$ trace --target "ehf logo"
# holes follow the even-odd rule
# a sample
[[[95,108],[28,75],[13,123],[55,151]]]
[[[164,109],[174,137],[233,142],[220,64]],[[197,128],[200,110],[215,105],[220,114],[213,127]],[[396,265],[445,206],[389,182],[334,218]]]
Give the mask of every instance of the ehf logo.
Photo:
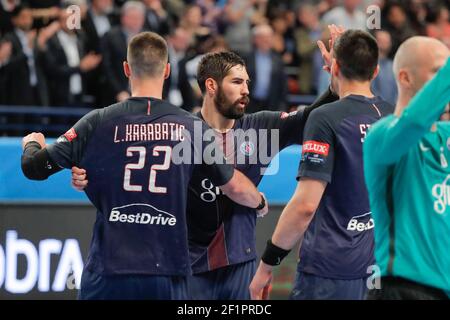
[[[241,153],[247,156],[251,156],[255,152],[255,148],[254,144],[250,141],[246,141],[241,144],[240,149]]]

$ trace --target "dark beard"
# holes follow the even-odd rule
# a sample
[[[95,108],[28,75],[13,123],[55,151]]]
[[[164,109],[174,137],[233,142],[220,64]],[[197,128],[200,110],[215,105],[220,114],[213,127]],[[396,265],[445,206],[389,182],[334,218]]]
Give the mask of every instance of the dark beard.
[[[219,86],[217,96],[213,99],[217,109],[221,115],[228,119],[239,119],[243,116],[245,112],[245,107],[241,111],[238,106],[240,101],[245,98],[246,102],[246,105],[248,105],[249,100],[248,96],[238,99],[232,104],[225,96],[221,88]]]

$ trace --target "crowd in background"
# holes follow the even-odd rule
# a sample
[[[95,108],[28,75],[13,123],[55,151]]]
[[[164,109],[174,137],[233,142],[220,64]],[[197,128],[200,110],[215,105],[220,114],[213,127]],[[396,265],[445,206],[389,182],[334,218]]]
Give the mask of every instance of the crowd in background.
[[[413,35],[427,35],[440,39],[450,47],[450,0],[438,1],[412,0],[397,1],[331,0],[302,1],[298,0],[199,0],[195,1],[167,0],[117,1],[111,0],[0,0],[0,105],[15,106],[54,106],[99,108],[128,98],[130,94],[127,80],[122,70],[122,63],[126,58],[127,41],[134,35],[145,30],[157,32],[167,39],[172,72],[165,85],[164,96],[174,104],[190,111],[201,105],[201,94],[196,81],[197,64],[204,53],[223,50],[233,50],[245,58],[251,80],[249,113],[261,110],[289,110],[289,95],[314,95],[325,89],[329,82],[328,74],[322,70],[322,61],[316,42],[321,39],[328,39],[328,24],[342,25],[346,28],[367,29],[367,6],[375,4],[381,8],[381,29],[370,30],[378,41],[380,53],[380,72],[373,84],[374,92],[394,104],[397,95],[395,81],[392,71],[392,58],[400,44]],[[81,21],[80,29],[74,19],[78,12],[68,9],[78,5]]]

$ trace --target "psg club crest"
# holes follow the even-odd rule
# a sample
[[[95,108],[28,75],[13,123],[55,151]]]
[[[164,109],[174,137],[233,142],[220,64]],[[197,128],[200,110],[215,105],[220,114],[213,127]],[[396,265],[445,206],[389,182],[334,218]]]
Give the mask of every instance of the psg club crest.
[[[240,149],[241,153],[247,156],[251,156],[255,152],[255,148],[254,144],[250,141],[246,141],[241,144]]]

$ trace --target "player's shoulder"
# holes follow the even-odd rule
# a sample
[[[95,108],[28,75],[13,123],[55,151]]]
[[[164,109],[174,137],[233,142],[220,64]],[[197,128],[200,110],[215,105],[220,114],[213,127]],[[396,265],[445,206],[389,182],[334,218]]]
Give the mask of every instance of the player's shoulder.
[[[395,109],[395,105],[394,105],[389,102],[378,96],[377,97],[376,106],[380,107],[383,109],[381,110],[385,115],[387,114],[391,114],[393,113]]]
[[[324,104],[319,107],[314,109],[310,114],[308,120],[313,119],[315,120],[326,119],[330,120],[336,118],[336,115],[342,111],[345,105],[340,99],[336,101]]]
[[[264,110],[258,112],[245,114],[244,115],[240,120],[245,123],[246,122],[262,121],[264,120],[271,119],[278,116],[280,112]]]
[[[133,97],[121,102],[116,103],[104,108],[99,113],[104,117],[110,118],[120,116],[124,116],[132,114],[141,113],[149,114],[155,117],[164,116],[172,116],[189,119],[196,119],[192,114],[177,106],[176,106],[165,100],[151,97],[152,98],[142,97]]]
[[[101,108],[95,109],[89,113],[91,117],[96,117],[100,121],[104,121],[126,113],[127,111],[124,107],[126,104],[126,102],[118,102],[111,105]]]
[[[361,108],[361,106],[368,105],[375,106],[378,110],[384,116],[390,114],[394,111],[394,106],[384,100],[380,97],[376,96],[371,98],[363,96],[355,95],[351,95],[340,99],[336,101],[325,104],[319,108],[316,108],[311,114],[319,115],[323,117],[333,118],[336,119],[348,116],[350,114],[366,112],[366,108]]]
[[[390,114],[386,116],[377,121],[372,125],[368,131],[368,133],[364,143],[364,145],[368,145],[372,144],[372,142],[376,144],[379,137],[384,134],[384,133],[394,122],[398,120],[398,119],[399,118],[392,114]]]
[[[102,117],[104,111],[103,109],[105,108],[99,108],[97,109],[93,109],[84,115],[80,120],[81,121],[89,122],[91,123],[95,122],[99,122]]]

